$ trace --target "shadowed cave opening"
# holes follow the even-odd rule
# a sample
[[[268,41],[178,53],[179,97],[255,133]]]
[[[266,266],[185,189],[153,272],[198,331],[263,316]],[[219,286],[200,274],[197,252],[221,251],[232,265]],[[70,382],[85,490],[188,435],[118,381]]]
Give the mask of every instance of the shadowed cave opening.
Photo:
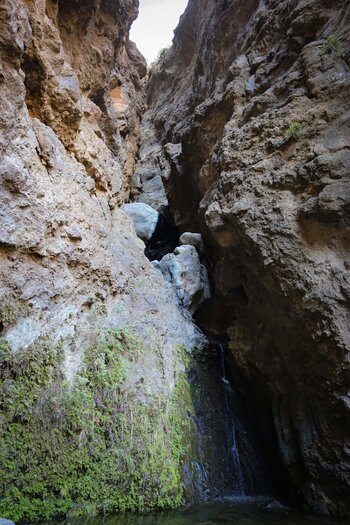
[[[151,261],[159,261],[166,255],[172,253],[179,244],[180,235],[173,218],[169,212],[166,217],[164,214],[160,213],[155,230],[151,238],[146,245],[145,252],[146,257]]]

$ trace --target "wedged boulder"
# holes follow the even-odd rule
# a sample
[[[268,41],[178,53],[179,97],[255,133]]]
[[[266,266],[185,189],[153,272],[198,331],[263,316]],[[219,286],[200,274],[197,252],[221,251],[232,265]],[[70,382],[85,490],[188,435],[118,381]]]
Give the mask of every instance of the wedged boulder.
[[[132,221],[134,225],[137,236],[145,242],[149,241],[152,237],[156,229],[159,218],[159,213],[150,206],[144,203],[131,203],[129,204],[125,204],[123,208],[125,212]]]
[[[180,245],[190,245],[196,248],[199,253],[203,252],[203,242],[202,235],[199,233],[186,232],[181,235],[180,240]]]
[[[0,518],[0,525],[15,525],[14,522],[13,522],[9,520]]]
[[[174,252],[165,256],[161,261],[153,261],[154,266],[161,271],[165,279],[174,287],[177,294],[184,307],[188,308],[192,315],[196,312],[203,303],[210,298],[210,289],[208,276],[206,268],[200,262],[199,256],[195,248],[189,245],[177,247]]]

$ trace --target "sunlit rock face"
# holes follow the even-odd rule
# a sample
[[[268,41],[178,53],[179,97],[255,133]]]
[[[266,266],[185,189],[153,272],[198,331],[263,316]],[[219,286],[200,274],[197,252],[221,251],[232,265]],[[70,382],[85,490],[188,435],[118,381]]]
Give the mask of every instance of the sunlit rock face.
[[[144,255],[144,246],[121,206],[128,200],[140,136],[140,119],[144,104],[141,82],[146,72],[146,63],[128,37],[129,28],[137,13],[137,0],[59,0],[2,0],[0,7],[0,211],[1,221],[0,244],[0,401],[1,405],[0,460],[0,515],[16,521],[45,519],[68,511],[107,512],[179,505],[184,500],[181,466],[182,417],[176,407],[187,407],[184,358],[178,348],[201,348],[206,340],[193,324],[189,313],[181,308],[177,296]],[[138,479],[148,487],[146,495]]]
[[[282,458],[306,507],[316,511],[342,516],[349,516],[349,466],[350,410],[348,361],[350,346],[349,318],[350,282],[349,262],[350,76],[350,6],[341,0],[286,1],[280,2],[191,0],[175,34],[174,45],[152,70],[147,96],[153,109],[153,120],[171,166],[171,176],[166,179],[167,196],[181,232],[200,231],[203,235],[213,288],[211,305],[199,315],[200,324],[215,333],[228,336],[233,361],[248,378],[257,397],[264,391],[272,410]]]
[[[129,270],[123,274],[123,266],[129,266],[118,257],[118,247],[133,229],[117,207],[128,198],[135,154],[138,147],[140,114],[143,107],[141,79],[145,72],[145,62],[128,40],[129,27],[137,12],[137,2],[17,2],[4,1],[1,6],[1,129],[1,274],[1,294],[5,303],[20,302],[42,313],[48,324],[42,323],[39,332],[49,330],[55,323],[67,333],[74,331],[75,322],[86,309],[86,296],[97,294],[102,301],[112,299],[111,290],[125,288],[125,281],[132,276]],[[54,309],[61,310],[63,304],[67,314],[72,313],[72,319],[63,325],[64,314],[52,315]],[[24,342],[29,342],[37,336],[36,330],[24,330]],[[9,330],[15,343],[17,327]]]

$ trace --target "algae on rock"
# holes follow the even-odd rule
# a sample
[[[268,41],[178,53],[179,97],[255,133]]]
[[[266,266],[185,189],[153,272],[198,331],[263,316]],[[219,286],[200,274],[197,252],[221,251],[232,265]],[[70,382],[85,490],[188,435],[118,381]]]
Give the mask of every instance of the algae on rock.
[[[122,387],[130,365],[143,350],[141,341],[126,331],[106,329],[100,335],[96,343],[85,352],[83,365],[73,385],[69,385],[63,377],[60,366],[63,354],[59,346],[45,341],[14,353],[5,340],[1,340],[0,402],[1,406],[0,461],[2,465],[0,514],[16,521],[45,519],[64,514],[88,514],[176,507],[183,503],[182,460],[189,437],[187,415],[180,397],[189,390],[185,373],[178,371],[174,383],[173,400],[164,396],[150,397],[146,402],[135,395],[128,395]]]

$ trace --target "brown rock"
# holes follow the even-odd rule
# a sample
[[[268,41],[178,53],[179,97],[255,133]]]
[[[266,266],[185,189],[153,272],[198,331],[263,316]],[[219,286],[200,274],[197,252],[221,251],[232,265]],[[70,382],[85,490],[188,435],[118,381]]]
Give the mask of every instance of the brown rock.
[[[181,158],[172,164],[172,174],[166,185],[169,202],[182,231],[202,231],[207,250],[208,266],[214,286],[212,305],[201,317],[201,325],[229,338],[233,361],[249,379],[257,399],[267,390],[278,438],[281,458],[306,507],[320,512],[349,517],[350,466],[346,443],[350,440],[349,405],[343,397],[349,386],[348,359],[350,348],[348,285],[349,255],[349,199],[350,23],[350,8],[346,2],[325,0],[279,2],[191,0],[175,32],[173,47],[151,72],[148,95],[160,141],[181,145]]]

